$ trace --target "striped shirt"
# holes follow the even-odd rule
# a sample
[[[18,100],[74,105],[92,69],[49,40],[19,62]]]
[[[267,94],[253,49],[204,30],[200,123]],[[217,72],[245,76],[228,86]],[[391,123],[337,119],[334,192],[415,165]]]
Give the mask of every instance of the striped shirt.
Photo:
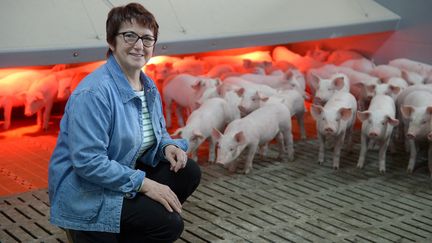
[[[135,91],[136,94],[140,97],[142,105],[142,132],[143,142],[139,151],[138,154],[137,158],[138,158],[143,155],[146,150],[152,146],[155,142],[155,136],[149,112],[147,106],[147,104],[145,96],[144,91]]]

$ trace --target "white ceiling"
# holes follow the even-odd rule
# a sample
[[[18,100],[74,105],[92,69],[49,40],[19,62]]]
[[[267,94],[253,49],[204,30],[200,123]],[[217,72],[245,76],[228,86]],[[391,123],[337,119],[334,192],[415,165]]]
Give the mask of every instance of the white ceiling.
[[[182,54],[224,49],[289,43],[393,30],[397,29],[400,17],[372,0],[169,0],[138,0],[156,16],[160,26],[160,35],[156,50],[157,55]],[[0,67],[85,62],[104,59],[107,47],[105,39],[105,22],[108,11],[113,6],[121,5],[129,2],[124,0],[40,0],[36,1],[20,0],[0,0]]]

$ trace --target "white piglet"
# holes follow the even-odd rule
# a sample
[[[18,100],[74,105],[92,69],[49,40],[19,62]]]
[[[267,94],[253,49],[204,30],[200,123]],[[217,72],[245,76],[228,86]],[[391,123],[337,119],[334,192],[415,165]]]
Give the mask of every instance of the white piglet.
[[[167,127],[171,127],[172,123],[171,116],[171,110],[172,102],[176,102],[176,112],[178,124],[181,126],[184,126],[184,122],[182,112],[182,108],[187,109],[187,113],[191,114],[190,113],[197,108],[197,102],[202,95],[205,91],[205,90],[210,88],[215,87],[219,84],[219,79],[212,79],[195,76],[188,74],[179,74],[171,80],[164,85],[163,92],[163,96],[165,104]]]
[[[350,85],[348,77],[344,74],[340,73],[335,73],[329,78],[323,78],[313,75],[314,78],[311,80],[312,84],[316,91],[314,99],[314,103],[317,104],[323,105],[331,98],[333,94],[340,91],[348,93],[350,89]]]
[[[305,100],[303,96],[296,90],[281,90],[276,94],[272,96],[267,96],[258,92],[253,100],[251,104],[251,109],[255,110],[265,105],[276,103],[281,103],[285,105],[289,109],[292,116],[296,116],[297,121],[300,129],[300,134],[302,139],[306,139],[306,133],[304,125],[304,115],[306,111],[306,108],[304,104]]]
[[[293,138],[291,128],[291,116],[289,110],[282,104],[273,104],[259,108],[243,118],[235,120],[228,125],[223,134],[215,128],[211,135],[218,141],[217,156],[216,163],[221,164],[229,168],[229,171],[235,172],[237,168],[237,161],[234,161],[246,148],[247,152],[246,159],[243,171],[246,175],[251,171],[253,159],[258,147],[265,147],[272,139],[277,138],[280,148],[280,156],[286,152],[286,156],[281,159],[294,160]]]
[[[56,74],[52,73],[38,80],[34,81],[31,85],[29,89],[26,93],[25,114],[26,116],[30,116],[37,113],[37,125],[42,129],[46,131],[48,128],[48,124],[53,104],[57,96],[58,90],[58,80]]]
[[[215,141],[211,136],[212,129],[216,128],[220,130],[224,128],[225,125],[234,120],[240,118],[240,112],[237,107],[229,104],[227,100],[217,97],[206,100],[198,109],[197,109],[192,112],[187,121],[185,126],[176,130],[174,136],[178,135],[189,141],[189,147],[187,152],[192,155],[192,159],[197,160],[197,156],[196,152],[199,147],[206,139],[210,139],[209,154],[209,162],[215,162]],[[233,92],[234,95],[237,95]]]
[[[329,139],[334,139],[335,142],[333,156],[333,168],[338,170],[339,166],[341,149],[344,144],[346,135],[347,137],[349,148],[351,147],[351,136],[357,109],[357,103],[355,98],[351,93],[345,92],[336,92],[329,100],[324,107],[317,105],[311,105],[311,112],[312,116],[316,121],[319,144],[319,150],[318,161],[320,164],[324,163],[325,155],[325,142]]]
[[[366,58],[361,58],[357,59],[353,59],[347,60],[340,64],[340,66],[350,67],[351,68],[357,71],[365,73],[371,73],[374,69],[376,65],[370,60]]]
[[[361,148],[357,166],[359,168],[363,168],[368,147],[370,142],[372,142],[379,145],[379,172],[384,173],[386,169],[386,152],[392,137],[393,128],[399,124],[399,120],[395,119],[396,111],[394,101],[390,96],[384,95],[376,95],[371,101],[369,108],[365,111],[358,111],[357,116],[362,123],[361,138]]]
[[[24,106],[26,101],[26,93],[29,88],[33,82],[45,76],[46,72],[32,70],[30,71],[25,71],[13,73],[1,79],[0,80],[0,108],[4,108],[4,121],[3,128],[8,129],[11,124],[12,112],[12,108],[19,106]]]
[[[413,172],[416,160],[417,152],[419,143],[423,142],[427,142],[427,136],[430,131],[430,125],[432,114],[432,95],[429,91],[425,90],[418,90],[412,92],[407,95],[402,102],[400,110],[402,115],[404,119],[405,126],[407,126],[406,133],[406,139],[408,140],[410,156],[408,164],[407,171],[411,173]],[[430,142],[429,145],[429,156],[428,160],[430,169],[432,166],[432,155],[431,157],[432,147]]]

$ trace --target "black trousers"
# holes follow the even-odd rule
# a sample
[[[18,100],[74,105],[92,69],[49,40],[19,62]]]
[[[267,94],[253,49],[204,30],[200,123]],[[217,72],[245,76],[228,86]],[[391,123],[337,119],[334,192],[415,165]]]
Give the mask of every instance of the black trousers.
[[[183,220],[180,214],[174,212],[170,213],[163,205],[140,193],[138,193],[136,197],[132,199],[124,199],[122,208],[120,233],[85,231],[69,230],[72,239],[74,243],[98,243],[125,242],[129,243],[160,242],[173,242],[179,238],[184,228]],[[169,186],[176,195],[181,203],[184,203],[198,186],[201,178],[201,171],[199,165],[194,161],[189,158],[185,168],[181,169],[176,173],[170,170],[170,164],[167,162],[161,162],[154,168],[143,165],[137,165],[137,169],[145,171],[147,177],[160,183]]]

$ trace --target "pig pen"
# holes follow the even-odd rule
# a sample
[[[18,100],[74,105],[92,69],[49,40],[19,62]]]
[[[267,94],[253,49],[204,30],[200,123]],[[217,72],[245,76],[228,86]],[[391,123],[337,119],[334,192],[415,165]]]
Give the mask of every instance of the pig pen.
[[[206,162],[208,145],[201,146],[198,152],[200,165],[203,172],[202,183],[185,204],[183,210],[185,229],[178,242],[432,242],[432,192],[430,175],[427,166],[427,154],[418,155],[417,164],[413,174],[406,173],[406,167],[409,155],[399,143],[394,154],[388,153],[386,174],[378,172],[378,151],[368,151],[364,170],[356,168],[360,147],[360,121],[356,121],[354,136],[354,146],[351,154],[342,149],[340,169],[334,171],[331,161],[332,152],[326,153],[326,162],[322,165],[317,164],[318,150],[315,122],[308,111],[305,116],[307,139],[301,140],[297,121],[292,122],[295,156],[294,162],[281,162],[277,157],[277,144],[270,144],[269,157],[256,156],[253,162],[253,171],[247,175],[228,172],[224,167]],[[11,129],[0,131],[0,191],[2,196],[0,202],[1,223],[0,228],[0,242],[68,242],[65,232],[49,223],[49,204],[47,188],[47,169],[50,156],[54,148],[65,101],[55,102],[47,131],[41,131],[35,123],[35,116],[25,118],[23,107],[14,108]],[[301,50],[301,45],[290,48]],[[174,126],[168,130],[172,132],[178,127]],[[261,47],[265,51],[272,47]],[[245,161],[245,155],[238,158]],[[176,116],[172,124],[177,124]]]
[[[356,165],[359,154],[359,129],[355,131],[353,153],[342,151],[340,170],[333,170],[331,163],[331,153],[327,153],[324,165],[317,164],[318,141],[311,135],[315,133],[315,123],[308,113],[305,122],[309,139],[299,141],[299,134],[295,133],[295,160],[291,162],[281,162],[270,157],[276,157],[277,145],[270,145],[269,157],[264,158],[257,156],[254,161],[252,172],[247,175],[230,173],[220,166],[200,161],[203,174],[200,186],[184,205],[182,214],[186,227],[178,242],[380,242],[432,242],[432,190],[426,155],[422,155],[413,174],[407,174],[406,169],[408,154],[404,151],[403,144],[398,144],[395,154],[388,154],[386,174],[379,174],[377,165],[378,151],[370,151],[367,155],[367,161],[364,169],[357,169]],[[47,189],[38,189],[48,162],[50,153],[55,143],[55,128],[52,133],[37,137],[28,136],[4,139],[0,139],[0,154],[7,156],[0,163],[1,187],[9,187],[19,183],[26,192],[9,196],[2,196],[0,202],[1,223],[0,228],[0,242],[68,242],[64,231],[49,224],[49,205]],[[201,148],[198,154],[205,154],[208,148]],[[293,130],[298,131],[297,122],[293,122]],[[39,173],[39,181],[31,178]],[[15,130],[15,135],[20,132]]]

